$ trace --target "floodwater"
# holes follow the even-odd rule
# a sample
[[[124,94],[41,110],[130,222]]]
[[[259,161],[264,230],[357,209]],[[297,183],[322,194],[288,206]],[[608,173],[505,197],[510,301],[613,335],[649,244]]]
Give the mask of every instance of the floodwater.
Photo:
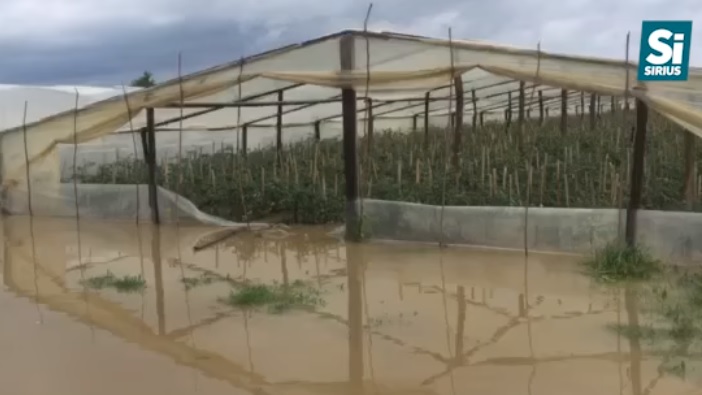
[[[698,375],[677,376],[661,369],[664,356],[647,351],[646,344],[620,335],[610,327],[617,324],[637,325],[644,320],[634,288],[600,291],[576,268],[576,257],[530,254],[472,249],[445,249],[400,245],[349,246],[325,236],[325,228],[300,228],[257,235],[240,234],[213,245],[223,232],[212,228],[162,227],[158,232],[148,225],[81,221],[78,227],[76,220],[11,217],[3,221],[2,287],[0,291],[0,382],[2,393],[42,395],[143,394],[354,394],[584,394],[701,394],[702,381]],[[324,305],[275,313],[265,309],[245,309],[221,303],[233,286],[223,280],[185,287],[184,280],[210,275],[237,281],[289,284],[301,279],[320,291]],[[139,275],[147,282],[144,291],[125,293],[110,288],[92,289],[83,281],[109,272],[116,276]]]

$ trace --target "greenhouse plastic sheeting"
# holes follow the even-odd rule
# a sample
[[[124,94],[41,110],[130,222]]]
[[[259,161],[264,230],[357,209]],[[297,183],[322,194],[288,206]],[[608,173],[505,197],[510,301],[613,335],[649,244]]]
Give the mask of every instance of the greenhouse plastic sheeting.
[[[364,228],[368,229],[370,239],[472,245],[498,248],[521,249],[525,248],[525,220],[528,224],[527,245],[529,250],[581,253],[589,253],[599,247],[622,236],[625,222],[625,210],[610,209],[534,208],[506,207],[470,207],[446,206],[443,210],[443,225],[442,227],[442,207],[411,203],[363,199]],[[637,241],[661,258],[668,259],[702,260],[702,214],[640,210],[637,218],[638,226]]]
[[[151,222],[151,210],[148,197],[148,185],[77,184],[78,210],[76,210],[76,204],[74,184],[63,183],[50,192],[45,189],[31,192],[31,214],[37,216],[76,218],[77,211],[80,218],[91,219],[136,220],[147,222]],[[224,220],[201,211],[189,200],[159,186],[157,195],[161,223],[176,223],[230,227],[242,227],[248,225]],[[6,192],[2,204],[3,212],[12,215],[30,215],[30,200],[26,190],[13,188]],[[255,228],[262,227],[264,224],[249,224]]]
[[[5,131],[2,136],[2,181],[5,188],[20,186],[26,173],[24,130],[27,132],[27,155],[32,166],[31,178],[33,183],[57,183],[60,178],[60,155],[56,153],[58,145],[93,141],[115,132],[126,132],[144,125],[143,109],[156,106],[156,121],[161,129],[202,131],[201,140],[207,140],[209,131],[233,131],[248,123],[250,135],[263,130],[273,131],[277,106],[226,108],[180,122],[171,122],[174,116],[192,114],[202,108],[158,108],[179,103],[225,103],[239,100],[256,101],[275,101],[277,90],[284,89],[284,100],[315,100],[339,97],[339,88],[353,88],[362,96],[378,101],[422,97],[428,90],[433,97],[450,97],[454,77],[461,76],[467,98],[464,112],[473,112],[470,93],[476,91],[476,110],[500,114],[506,103],[494,94],[517,90],[520,80],[525,81],[530,107],[535,94],[534,84],[549,99],[557,99],[559,88],[592,92],[602,95],[629,96],[643,100],[652,108],[698,135],[702,135],[702,70],[691,67],[688,81],[637,83],[635,65],[619,61],[559,55],[470,41],[432,39],[399,34],[345,31],[308,42],[283,48],[193,74],[146,89],[121,95]],[[285,127],[308,127],[311,133],[313,122],[321,121],[320,129],[340,131],[341,105],[337,102],[285,108],[283,119]],[[423,111],[423,103],[400,100],[374,112],[376,124],[394,128],[407,128]],[[429,124],[445,123],[453,103],[446,100],[432,102]],[[352,70],[340,71],[342,41],[352,49]],[[178,140],[177,134],[170,133],[172,142]],[[124,135],[126,141],[132,141],[134,135]],[[359,105],[359,113],[364,114],[363,106]]]

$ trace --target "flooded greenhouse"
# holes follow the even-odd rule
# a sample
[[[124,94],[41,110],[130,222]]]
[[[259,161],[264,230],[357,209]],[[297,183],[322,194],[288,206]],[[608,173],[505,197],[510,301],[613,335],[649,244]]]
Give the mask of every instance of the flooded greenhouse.
[[[470,41],[433,39],[394,33],[345,31],[185,76],[145,89],[0,86],[1,121],[2,245],[0,304],[5,319],[0,327],[0,380],[6,393],[29,394],[363,394],[577,394],[688,395],[702,392],[702,236],[700,147],[694,143],[702,132],[702,70],[691,68],[688,82],[640,84],[633,65],[622,61],[576,57]]]

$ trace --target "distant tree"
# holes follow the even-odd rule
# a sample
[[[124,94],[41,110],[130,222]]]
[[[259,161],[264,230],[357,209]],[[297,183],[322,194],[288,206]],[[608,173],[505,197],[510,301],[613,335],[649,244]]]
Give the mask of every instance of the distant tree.
[[[154,86],[156,83],[151,72],[147,71],[144,71],[144,72],[140,77],[136,79],[131,82],[131,86],[136,87],[141,87],[146,88]]]

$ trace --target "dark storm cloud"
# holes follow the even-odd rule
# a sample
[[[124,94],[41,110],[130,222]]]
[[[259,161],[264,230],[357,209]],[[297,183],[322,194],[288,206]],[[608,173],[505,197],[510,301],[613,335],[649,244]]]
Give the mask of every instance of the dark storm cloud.
[[[301,41],[347,28],[361,28],[367,4],[349,0],[240,0],[236,1],[204,0],[197,2],[182,0],[103,0],[100,7],[88,0],[55,0],[52,4],[62,1],[71,7],[68,11],[43,10],[40,0],[3,0],[0,4],[0,26],[9,26],[12,33],[4,35],[0,28],[0,83],[118,84],[129,81],[148,69],[160,80],[175,76],[177,53],[181,50],[186,73],[280,46]],[[702,20],[702,3],[698,0],[679,0],[674,7],[662,0],[560,0],[501,0],[485,1],[445,0],[375,0],[370,28],[441,37],[447,37],[449,25],[455,38],[487,40],[534,48],[540,40],[543,50],[623,58],[626,32],[632,30],[632,59],[637,52],[641,19],[683,19]],[[32,26],[26,28],[17,19],[30,13]],[[695,28],[693,42],[702,42],[702,28]],[[693,50],[692,63],[700,64],[702,54]],[[36,6],[30,9],[18,8],[30,3]]]
[[[266,32],[252,27],[244,31],[235,26],[222,24],[214,25],[205,23],[191,24],[184,23],[160,28],[142,29],[134,28],[97,32],[91,42],[84,44],[63,46],[56,48],[39,44],[22,45],[14,44],[0,44],[0,51],[3,55],[0,64],[0,81],[19,83],[46,83],[117,84],[123,81],[127,83],[145,70],[152,70],[158,79],[170,78],[177,74],[177,54],[182,51],[183,69],[185,73],[236,59],[255,50],[247,44],[254,42],[257,36]]]

